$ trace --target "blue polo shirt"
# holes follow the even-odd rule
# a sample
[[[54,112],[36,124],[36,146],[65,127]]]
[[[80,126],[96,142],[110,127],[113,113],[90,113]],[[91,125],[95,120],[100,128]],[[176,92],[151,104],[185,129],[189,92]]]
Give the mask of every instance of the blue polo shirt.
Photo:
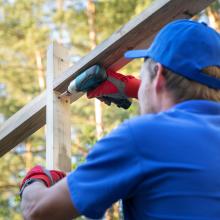
[[[220,103],[202,100],[193,100],[178,104],[167,111],[156,114],[151,114],[140,116],[126,121],[97,143],[89,154],[85,163],[80,166],[67,177],[68,185],[72,201],[77,210],[82,214],[90,218],[101,218],[108,207],[121,198],[123,202],[124,219],[129,220],[202,220],[220,220]]]

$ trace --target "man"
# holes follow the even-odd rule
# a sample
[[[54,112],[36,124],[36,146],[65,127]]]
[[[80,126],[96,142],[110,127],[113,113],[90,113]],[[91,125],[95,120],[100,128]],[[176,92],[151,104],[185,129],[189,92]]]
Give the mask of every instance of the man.
[[[128,58],[145,58],[141,71],[141,83],[138,93],[141,115],[125,122],[97,143],[89,154],[85,163],[65,178],[61,172],[55,171],[46,171],[39,166],[32,169],[24,180],[22,190],[22,210],[25,219],[69,219],[80,215],[84,215],[90,218],[101,218],[107,208],[119,199],[123,200],[124,218],[142,220],[153,219],[174,220],[197,219],[216,220],[220,218],[220,102],[220,35],[205,24],[187,20],[177,20],[167,25],[159,32],[149,49],[130,51],[124,55]],[[102,86],[88,93],[89,98],[95,96],[105,101],[108,96],[117,98],[122,92],[117,93],[116,88],[121,83],[116,83],[113,94],[107,93]],[[137,81],[112,73],[110,70],[109,75],[122,83],[126,88],[139,87]],[[103,83],[107,85],[112,84],[111,80]],[[51,187],[52,181],[57,183]]]

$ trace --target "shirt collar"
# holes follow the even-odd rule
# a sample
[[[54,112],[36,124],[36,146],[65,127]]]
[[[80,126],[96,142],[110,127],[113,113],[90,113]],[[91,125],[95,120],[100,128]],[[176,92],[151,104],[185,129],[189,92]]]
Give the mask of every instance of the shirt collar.
[[[206,100],[188,100],[177,104],[172,108],[173,110],[177,109],[184,110],[189,112],[205,114],[220,114],[220,103],[218,102]]]

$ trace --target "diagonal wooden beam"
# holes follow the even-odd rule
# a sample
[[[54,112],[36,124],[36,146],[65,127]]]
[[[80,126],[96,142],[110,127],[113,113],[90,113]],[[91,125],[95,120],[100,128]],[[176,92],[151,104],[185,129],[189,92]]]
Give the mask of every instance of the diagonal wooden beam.
[[[46,115],[46,97],[45,92],[35,98],[21,109],[8,119],[0,128],[0,156],[4,155],[6,153],[12,149],[14,147],[43,126],[45,125]]]
[[[192,0],[188,1],[184,0],[159,0],[154,2],[151,6],[142,12],[141,14],[130,21],[92,51],[84,57],[76,64],[64,72],[60,77],[55,80],[54,85],[54,89],[58,91],[63,92],[67,87],[71,80],[72,80],[83,70],[92,65],[96,63],[102,64],[105,68],[112,67],[116,70],[118,70],[129,62],[128,60],[124,59],[123,55],[125,51],[136,48],[146,47],[150,44],[152,40],[154,35],[166,24],[171,21],[175,19],[182,18],[190,18],[202,10],[215,0]]]
[[[81,71],[94,64],[97,63],[101,64],[107,68],[109,67],[115,70],[119,69],[128,63],[129,61],[123,58],[124,52],[130,49],[147,47],[151,42],[154,36],[164,25],[172,20],[180,18],[189,18],[201,11],[215,0],[192,0],[188,1],[184,0],[157,0],[148,8],[141,13],[141,14],[130,21],[119,30],[112,34],[112,36],[99,45],[86,56],[82,58],[79,62],[65,71],[59,77],[55,79],[53,86],[56,91],[63,92],[67,87],[70,81],[74,79]],[[1,126],[0,131],[0,157],[36,131],[45,124],[45,107],[46,99],[45,94],[42,94],[20,110]],[[71,101],[77,100],[82,94],[74,94]]]

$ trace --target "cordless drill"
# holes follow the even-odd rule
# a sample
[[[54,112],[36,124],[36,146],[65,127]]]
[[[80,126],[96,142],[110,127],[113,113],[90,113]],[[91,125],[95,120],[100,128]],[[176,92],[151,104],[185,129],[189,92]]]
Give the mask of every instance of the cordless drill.
[[[94,65],[92,66],[81,73],[69,84],[67,91],[60,95],[61,96],[65,96],[65,95],[69,96],[75,92],[86,92],[90,90],[95,88],[107,79],[107,74],[104,68],[100,65]],[[103,96],[103,100],[104,99],[106,104],[110,105],[112,102],[116,104],[119,108],[120,107],[127,109],[131,104],[131,100],[124,98],[117,98],[119,99],[109,97],[107,96]]]

